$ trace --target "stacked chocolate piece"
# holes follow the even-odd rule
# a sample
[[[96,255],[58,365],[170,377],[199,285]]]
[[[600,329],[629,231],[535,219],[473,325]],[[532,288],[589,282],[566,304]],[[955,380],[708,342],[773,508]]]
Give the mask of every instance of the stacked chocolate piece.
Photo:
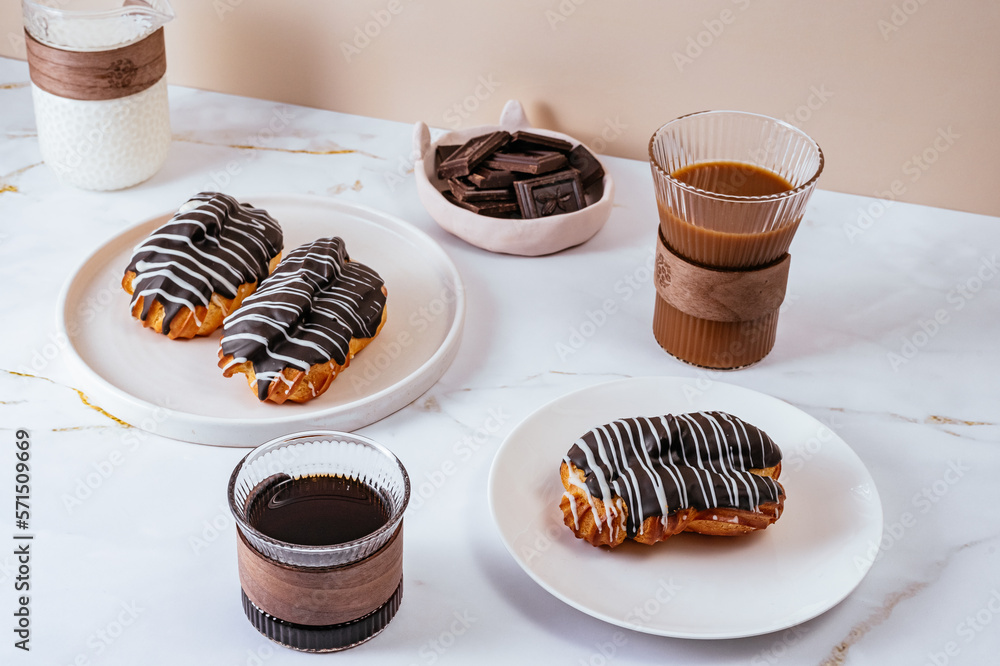
[[[524,131],[496,131],[475,137],[461,145],[438,145],[435,157],[437,176],[449,186],[442,194],[451,202],[478,214],[495,217],[535,218],[572,212],[583,208],[600,198],[603,188],[604,170],[595,156],[582,145],[573,146],[564,140]]]

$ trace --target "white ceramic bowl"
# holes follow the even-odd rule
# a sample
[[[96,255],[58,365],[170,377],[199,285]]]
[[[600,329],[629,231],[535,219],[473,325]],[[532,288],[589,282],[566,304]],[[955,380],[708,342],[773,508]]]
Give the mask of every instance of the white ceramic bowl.
[[[461,144],[473,137],[497,130],[515,131],[524,130],[569,141],[575,146],[581,142],[565,134],[531,127],[519,102],[512,100],[507,102],[501,114],[499,125],[487,125],[447,132],[432,143],[429,128],[421,121],[414,128],[414,153],[419,156],[414,168],[419,198],[427,211],[441,227],[469,243],[492,252],[529,256],[547,255],[583,243],[597,233],[607,220],[611,212],[614,194],[614,182],[605,168],[602,196],[595,202],[579,211],[533,219],[514,219],[483,216],[450,203],[440,192],[447,186],[437,177],[434,158],[437,145]]]

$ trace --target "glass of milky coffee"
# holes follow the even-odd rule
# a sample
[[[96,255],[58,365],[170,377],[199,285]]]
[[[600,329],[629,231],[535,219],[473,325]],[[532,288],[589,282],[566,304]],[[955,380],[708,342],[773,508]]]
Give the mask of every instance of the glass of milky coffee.
[[[648,150],[659,214],[655,275],[656,295],[653,326],[654,337],[668,353],[688,363],[708,368],[738,369],[762,360],[773,348],[779,309],[784,297],[790,256],[787,252],[824,165],[823,153],[817,143],[796,127],[766,116],[736,111],[707,111],[686,115],[662,125],[651,138]]]
[[[244,612],[256,629],[275,642],[300,651],[325,652],[347,649],[369,640],[385,628],[396,613],[402,598],[402,519],[409,497],[409,480],[403,465],[391,452],[371,440],[352,434],[317,430],[278,438],[251,451],[236,467],[229,482],[229,503],[237,524],[238,565]]]

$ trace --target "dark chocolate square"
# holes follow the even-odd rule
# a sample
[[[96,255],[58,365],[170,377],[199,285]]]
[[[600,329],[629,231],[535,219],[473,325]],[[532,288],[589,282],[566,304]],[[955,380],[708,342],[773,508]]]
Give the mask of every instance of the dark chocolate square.
[[[457,150],[441,163],[437,171],[438,178],[445,179],[469,175],[473,169],[491,155],[499,148],[510,141],[510,134],[502,130],[471,138]]]
[[[439,169],[442,162],[443,162],[462,146],[455,143],[455,145],[437,145],[435,152],[435,169]]]
[[[467,178],[475,187],[483,189],[502,188],[511,186],[515,179],[514,173],[504,170],[499,170],[480,165]]]
[[[587,148],[580,144],[571,150],[568,156],[569,165],[580,172],[580,177],[584,187],[588,187],[599,180],[603,179],[604,173],[603,167],[599,161]]]
[[[559,169],[567,165],[567,157],[559,152],[530,150],[522,152],[497,152],[484,161],[484,165],[490,168],[540,175]]]
[[[504,201],[515,201],[515,195],[512,187],[485,189],[481,189],[476,187],[464,177],[449,179],[448,184],[453,195],[459,200],[465,202]]]
[[[555,150],[564,153],[568,153],[573,147],[571,143],[565,140],[525,131],[517,131],[512,134],[512,142],[531,149]]]
[[[570,169],[553,174],[548,174],[537,178],[515,182],[518,203],[524,219],[543,217],[577,211],[585,207],[584,190],[579,175],[575,170]]]
[[[481,215],[493,217],[509,217],[518,212],[519,208],[517,203],[513,201],[495,201],[473,202],[462,201],[458,199],[449,191],[445,191],[441,194],[451,203]]]

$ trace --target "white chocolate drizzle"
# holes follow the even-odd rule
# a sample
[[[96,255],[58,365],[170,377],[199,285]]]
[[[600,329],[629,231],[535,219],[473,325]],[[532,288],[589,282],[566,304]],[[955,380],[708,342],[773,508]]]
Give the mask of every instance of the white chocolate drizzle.
[[[627,509],[626,529],[629,536],[636,536],[647,517],[666,516],[686,508],[704,509],[729,508],[756,511],[761,504],[778,501],[785,493],[775,479],[752,473],[748,470],[774,467],[782,460],[780,450],[766,433],[730,414],[714,411],[676,415],[624,418],[592,429],[576,441],[565,458],[585,473],[585,486],[590,498],[600,498],[605,508],[605,520],[610,524],[616,501],[622,501]],[[571,472],[569,482],[580,487],[581,483]]]
[[[142,296],[143,305],[140,318],[145,321],[154,302],[159,302],[164,310],[162,333],[167,334],[174,317],[186,307],[195,315],[197,325],[202,325],[197,313],[198,306],[207,307],[217,294],[229,299],[235,298],[239,285],[258,282],[268,275],[270,261],[281,252],[283,241],[280,225],[266,212],[221,193],[202,192],[183,204],[171,220],[156,230],[135,248],[126,271],[134,271],[132,305]]]
[[[245,299],[241,308],[225,319],[221,344],[224,356],[232,356],[222,370],[247,361],[253,364],[259,399],[266,399],[271,382],[276,379],[288,383],[282,372],[287,366],[307,373],[312,365],[333,361],[342,366],[350,361],[350,340],[370,338],[377,332],[385,305],[384,284],[378,273],[364,265],[350,260],[343,240],[337,236],[305,244],[292,251],[260,285],[255,293]]]

